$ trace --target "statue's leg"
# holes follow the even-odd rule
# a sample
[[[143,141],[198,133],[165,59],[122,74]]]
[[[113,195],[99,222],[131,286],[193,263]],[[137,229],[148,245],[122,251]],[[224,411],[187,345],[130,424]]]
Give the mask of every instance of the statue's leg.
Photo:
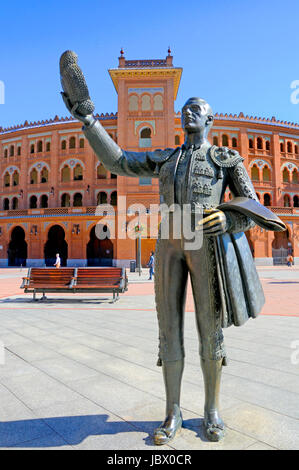
[[[169,442],[177,435],[181,428],[182,424],[182,415],[180,409],[180,399],[181,383],[184,366],[184,360],[170,361],[163,361],[162,368],[163,366],[163,374],[166,396],[166,417],[164,421],[154,432],[154,441],[156,445],[162,445]]]
[[[223,335],[221,327],[221,320],[220,301],[218,287],[217,275],[213,245],[208,239],[204,239],[204,243],[202,249],[194,253],[190,252],[187,257],[187,261],[190,271],[193,293],[195,304],[197,328],[200,340],[200,349],[201,363],[204,380],[205,392],[204,427],[205,433],[207,438],[212,441],[220,441],[224,436],[224,424],[220,416],[219,409],[219,398],[222,366],[225,356],[225,352]]]
[[[186,292],[186,288],[188,273],[185,261],[182,257],[180,250],[173,244],[167,240],[159,240],[156,247],[155,272],[155,286],[156,302],[159,325],[160,346],[159,357],[162,364],[164,381],[166,396],[166,417],[163,423],[154,431],[154,441],[156,445],[162,445],[167,443],[172,440],[181,428],[182,424],[182,417],[180,409],[180,397],[181,383],[184,366],[183,325],[183,320]]]
[[[220,441],[224,436],[225,427],[219,413],[219,399],[221,376],[221,372],[223,359],[217,360],[212,360],[201,358],[201,364],[204,378],[205,392],[204,426],[206,435],[209,440],[214,441]]]

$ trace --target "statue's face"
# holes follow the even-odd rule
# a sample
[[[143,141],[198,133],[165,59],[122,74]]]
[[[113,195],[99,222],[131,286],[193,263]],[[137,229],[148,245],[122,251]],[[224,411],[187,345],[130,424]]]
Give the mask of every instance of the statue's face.
[[[204,100],[197,98],[190,98],[185,104],[182,109],[181,118],[183,128],[186,132],[191,133],[201,132],[200,131],[206,128],[208,116],[212,115],[212,111],[210,107]]]

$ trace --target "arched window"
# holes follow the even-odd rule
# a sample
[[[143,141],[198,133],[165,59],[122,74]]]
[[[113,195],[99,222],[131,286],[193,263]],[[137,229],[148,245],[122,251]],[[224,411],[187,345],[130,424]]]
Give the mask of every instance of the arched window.
[[[111,194],[110,199],[110,203],[112,206],[116,206],[117,204],[117,191],[113,191]]]
[[[213,138],[213,145],[219,146],[218,145],[218,138],[219,137],[215,136]]]
[[[142,111],[149,111],[151,108],[151,100],[149,95],[146,94],[142,96],[141,103],[141,107]]]
[[[291,142],[289,140],[287,143],[287,151],[288,153],[292,153],[293,151],[293,146]]]
[[[84,148],[85,146],[85,139],[83,138],[82,137],[79,141],[79,146],[80,148]]]
[[[292,173],[292,183],[298,184],[299,180],[298,182],[298,172],[295,168]]]
[[[280,142],[280,152],[284,152],[284,143],[282,142]]]
[[[99,192],[97,196],[97,203],[98,205],[103,204],[107,204],[107,193],[103,192]]]
[[[257,140],[257,149],[263,149],[263,139],[260,137],[258,137]]]
[[[41,183],[47,183],[48,181],[48,169],[45,167],[44,167],[41,172]]]
[[[66,140],[62,140],[61,143],[61,148],[62,150],[66,150]]]
[[[7,158],[8,156],[8,149],[5,149],[4,152],[4,158]]]
[[[50,152],[51,148],[51,144],[52,143],[48,142],[46,144],[46,152]]]
[[[139,146],[139,147],[144,148],[151,147],[152,143],[151,138],[151,129],[149,128],[143,128],[140,133]]]
[[[76,148],[76,139],[73,135],[71,138],[70,136],[69,143],[69,148],[72,149]]]
[[[30,176],[30,184],[37,184],[38,182],[38,174],[36,169],[35,168],[31,171]]]
[[[254,147],[253,139],[251,137],[249,140],[249,148],[253,149]]]
[[[222,137],[222,144],[223,146],[227,146],[229,145],[228,136],[225,134],[223,134]]]
[[[3,201],[3,210],[9,210],[9,199],[7,198],[6,197]]]
[[[29,204],[31,209],[37,208],[37,197],[35,196],[31,196],[30,199],[30,204]]]
[[[270,180],[270,171],[269,167],[265,165],[263,169],[263,181],[265,182],[269,182]]]
[[[64,182],[69,182],[70,180],[71,175],[70,168],[68,165],[66,165],[62,168],[61,173],[61,181]]]
[[[299,198],[296,194],[293,199],[293,203],[294,207],[299,207]]]
[[[38,141],[37,146],[37,152],[39,153],[43,151],[43,143],[42,141]]]
[[[289,172],[286,167],[285,169],[284,167],[283,174],[283,182],[288,183],[289,181]]]
[[[14,156],[14,145],[11,145],[10,148],[10,157]]]
[[[70,207],[70,195],[66,193],[64,193],[61,197],[61,207]]]
[[[13,174],[12,178],[12,182],[13,186],[18,186],[19,184],[19,174],[17,170],[15,170],[15,172]]]
[[[295,154],[298,154],[299,152],[298,144],[297,146],[296,144],[294,148]]]
[[[268,140],[266,140],[266,150],[269,151],[270,149],[270,141]]]
[[[271,198],[270,194],[266,193],[264,195],[264,206],[271,206]]]
[[[20,144],[17,148],[17,155],[20,156],[21,154],[21,148]]]
[[[136,95],[130,95],[129,98],[129,111],[137,111],[138,109],[138,96]]]
[[[180,145],[180,136],[179,135],[175,135],[175,145],[178,146]]]
[[[163,97],[161,95],[157,94],[158,95],[154,95],[154,110],[157,111],[162,111],[163,109]]]
[[[284,207],[291,207],[290,196],[288,195],[284,195]]]
[[[102,164],[99,164],[97,168],[97,179],[106,179],[107,177],[107,172],[105,168]]]
[[[17,210],[18,208],[18,202],[19,202],[17,197],[14,197],[12,200],[12,210]]]
[[[83,179],[83,170],[81,165],[79,164],[77,164],[74,169],[74,181],[84,180]]]
[[[41,198],[40,203],[40,207],[43,208],[47,208],[48,206],[48,196],[46,195],[42,195]]]
[[[252,181],[259,181],[259,170],[257,166],[257,165],[254,164],[251,169],[251,177]]]
[[[73,202],[73,206],[76,207],[82,207],[82,195],[81,193],[77,193],[74,195]]]
[[[30,153],[33,154],[35,153],[35,148],[34,144],[31,144],[30,149]]]
[[[6,172],[4,176],[4,185],[5,187],[9,187],[10,185],[10,176],[8,172]]]
[[[237,147],[237,140],[234,136],[232,139],[232,146],[233,148]]]

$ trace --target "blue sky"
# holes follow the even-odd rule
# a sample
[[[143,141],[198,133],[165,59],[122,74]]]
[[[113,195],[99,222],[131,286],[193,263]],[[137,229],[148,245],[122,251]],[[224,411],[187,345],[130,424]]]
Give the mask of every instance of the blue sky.
[[[299,79],[299,36],[298,32],[299,0],[213,0],[166,1],[108,0],[60,0],[32,1],[14,0],[9,2],[1,2],[0,36],[1,40],[0,67],[0,80],[5,83],[5,104],[0,106],[0,126],[14,125],[29,120],[40,120],[68,114],[59,95],[60,87],[58,67],[60,54],[68,48],[78,52],[80,64],[86,76],[91,95],[96,105],[96,112],[115,112],[117,108],[117,97],[107,69],[117,67],[120,48],[124,47],[126,59],[165,58],[169,44],[174,56],[174,65],[183,67],[182,79],[174,110],[179,110],[189,96],[200,96],[209,101],[215,112],[239,113],[267,117],[299,122],[299,105],[290,104],[291,82]]]

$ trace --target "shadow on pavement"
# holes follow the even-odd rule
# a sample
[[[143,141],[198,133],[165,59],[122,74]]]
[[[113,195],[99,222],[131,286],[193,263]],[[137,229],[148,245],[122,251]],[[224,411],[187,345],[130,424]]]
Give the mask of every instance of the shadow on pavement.
[[[102,298],[87,298],[83,299],[67,298],[48,298],[45,300],[38,299],[34,302],[32,298],[19,297],[17,298],[10,298],[0,299],[0,304],[18,303],[35,304],[42,304],[46,305],[57,304],[94,304],[98,305],[102,303],[106,304],[107,303],[112,303],[112,297]],[[116,306],[117,304],[119,302],[116,302]]]
[[[299,281],[290,281],[284,280],[286,281],[270,281],[269,284],[299,284]]]
[[[101,415],[72,416],[36,419],[5,422],[0,422],[0,447],[26,448],[45,447],[45,448],[69,445],[75,446],[81,443],[90,436],[111,435],[133,432],[148,433],[147,437],[143,438],[145,445],[155,447],[152,436],[155,428],[159,426],[161,422],[149,421],[133,421],[129,422],[123,421],[107,421],[109,416],[105,414]],[[195,432],[196,436],[203,441],[207,441],[202,432],[202,418],[185,420],[182,427]]]

